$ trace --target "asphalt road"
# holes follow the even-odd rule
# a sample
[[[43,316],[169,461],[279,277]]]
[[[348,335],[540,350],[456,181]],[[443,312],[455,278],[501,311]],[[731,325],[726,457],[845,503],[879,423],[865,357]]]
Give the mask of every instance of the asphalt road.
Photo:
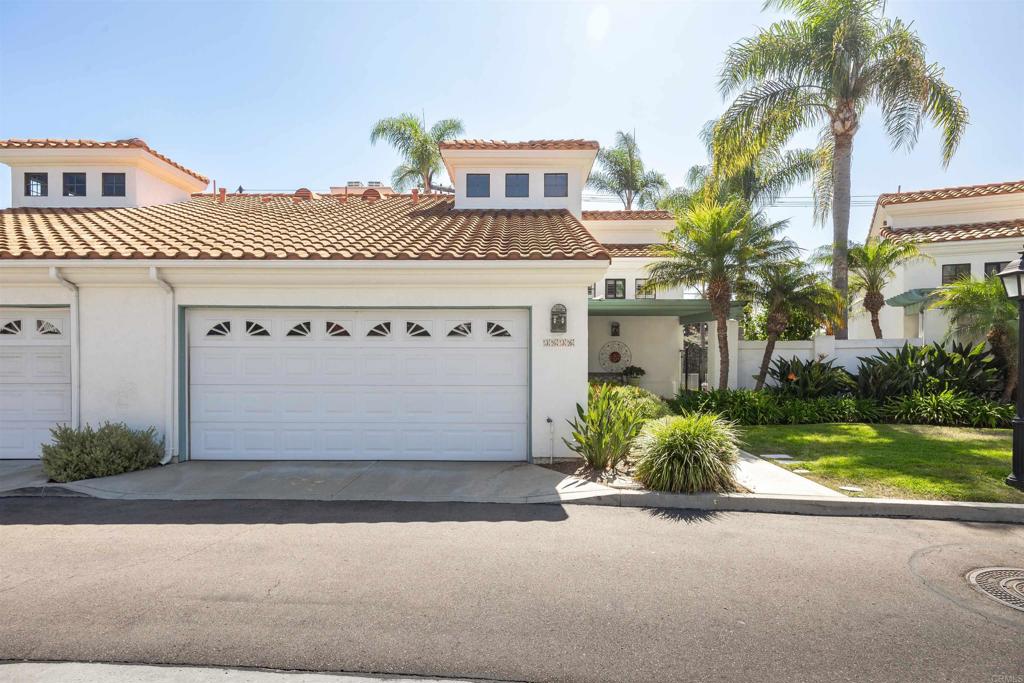
[[[1024,527],[901,520],[824,518],[738,513],[701,516],[582,506],[274,502],[138,502],[25,498],[0,500],[0,659],[68,660],[225,665],[325,671],[371,672],[524,681],[956,681],[1013,682],[1024,680],[1024,615],[975,594],[962,577],[975,566],[1024,566]]]

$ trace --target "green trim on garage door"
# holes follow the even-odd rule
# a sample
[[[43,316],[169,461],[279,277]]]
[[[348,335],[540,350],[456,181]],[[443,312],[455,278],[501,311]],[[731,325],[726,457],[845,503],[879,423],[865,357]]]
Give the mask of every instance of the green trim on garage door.
[[[187,331],[186,320],[187,307],[178,305],[177,309],[178,365],[178,461],[184,461],[189,459],[189,430],[188,397]]]

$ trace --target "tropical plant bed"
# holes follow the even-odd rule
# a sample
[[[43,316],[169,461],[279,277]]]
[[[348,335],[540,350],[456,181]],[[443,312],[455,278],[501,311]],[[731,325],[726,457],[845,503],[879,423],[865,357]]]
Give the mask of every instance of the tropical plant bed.
[[[1004,480],[1010,470],[1011,431],[1006,429],[980,429],[915,425],[877,424],[809,424],[793,425],[754,426],[743,428],[745,449],[757,455],[788,454],[797,462],[774,461],[790,470],[806,469],[804,476],[836,490],[844,485],[863,489],[859,496],[985,502],[1024,503],[1024,494],[1006,485]]]

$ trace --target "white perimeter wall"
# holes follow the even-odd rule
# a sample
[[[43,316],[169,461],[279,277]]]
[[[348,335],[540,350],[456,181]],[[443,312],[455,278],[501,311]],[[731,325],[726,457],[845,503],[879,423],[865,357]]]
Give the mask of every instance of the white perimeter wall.
[[[532,307],[531,354],[531,442],[533,458],[571,455],[561,439],[570,435],[566,421],[575,415],[575,404],[586,402],[588,361],[587,284],[601,278],[603,262],[566,268],[532,269],[448,269],[322,268],[244,269],[179,267],[160,268],[160,275],[174,285],[177,306],[407,307]],[[150,280],[147,267],[62,267],[64,277],[80,286],[81,422],[123,421],[134,427],[155,426],[161,435],[170,435],[169,448],[178,453],[176,322],[171,313],[169,294]],[[0,274],[0,304],[69,304],[71,293],[50,281],[46,268],[6,267]],[[567,334],[550,334],[550,308],[560,302],[568,311]],[[570,339],[572,345],[544,346],[545,339]]]
[[[830,336],[819,336],[809,341],[778,341],[773,354],[773,360],[779,357],[789,359],[795,356],[805,361],[823,356],[825,360],[836,360],[837,364],[852,372],[857,372],[860,357],[876,355],[880,349],[892,352],[900,348],[907,342],[918,345],[925,342],[921,339],[870,339],[836,340]],[[755,384],[754,376],[758,373],[766,345],[766,341],[754,341],[744,340],[738,342],[738,357],[736,383],[737,388],[754,388]],[[770,376],[766,381],[771,384]]]

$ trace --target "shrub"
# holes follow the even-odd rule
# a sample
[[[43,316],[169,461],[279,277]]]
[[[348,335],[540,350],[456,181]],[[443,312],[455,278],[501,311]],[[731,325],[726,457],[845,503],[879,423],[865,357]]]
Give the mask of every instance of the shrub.
[[[949,390],[962,394],[987,398],[997,398],[1001,393],[1004,369],[992,353],[985,349],[985,342],[972,347],[955,343],[948,350],[937,343],[927,347],[928,351],[924,358],[923,371],[926,377],[925,384],[928,390],[934,393]]]
[[[882,408],[886,416],[890,421],[910,424],[924,424],[953,426],[968,424],[968,402],[966,398],[951,391],[946,391],[936,394],[918,392],[905,396],[893,398]]]
[[[106,423],[94,430],[89,424],[79,430],[64,425],[51,428],[53,443],[42,445],[42,469],[52,481],[67,482],[96,477],[110,476],[155,466],[160,462],[163,452],[163,439],[158,439],[154,427],[143,430],[134,430],[121,423]]]
[[[907,343],[895,353],[881,350],[874,356],[860,358],[856,382],[858,397],[882,400],[894,397],[908,396],[916,392],[938,394],[946,391],[986,398],[996,397],[1000,393],[1004,370],[992,354],[984,349],[984,343],[971,347],[954,343],[949,350],[940,343],[917,347]]]
[[[970,426],[981,428],[1008,428],[1012,426],[1012,421],[1016,413],[1014,405],[973,397],[967,397],[968,422]]]
[[[816,359],[805,361],[795,356],[790,359],[776,358],[768,370],[768,375],[776,383],[771,389],[783,395],[798,398],[815,398],[850,393],[855,385],[849,373],[844,368],[835,366],[835,359],[827,361]]]
[[[694,413],[689,415],[664,418],[648,422],[636,440],[635,449],[636,457],[634,477],[647,488],[661,491],[691,493],[706,491],[735,491],[737,487],[732,468],[738,457],[738,436],[732,424],[713,414]]]
[[[716,390],[705,392],[680,392],[672,405],[679,414],[700,413],[704,412],[720,414],[727,419],[744,425],[763,425],[778,424],[782,422],[783,415],[779,399],[773,394],[767,392],[740,389],[736,390]]]
[[[643,423],[633,408],[620,398],[617,388],[600,385],[590,386],[587,407],[577,404],[577,418],[568,422],[572,428],[573,441],[562,438],[569,448],[580,455],[589,466],[598,470],[614,468],[627,456],[632,442],[637,435]]]
[[[639,387],[624,385],[608,385],[607,388],[616,399],[626,404],[636,415],[641,420],[657,419],[669,415],[673,412],[666,402],[651,392]]]

